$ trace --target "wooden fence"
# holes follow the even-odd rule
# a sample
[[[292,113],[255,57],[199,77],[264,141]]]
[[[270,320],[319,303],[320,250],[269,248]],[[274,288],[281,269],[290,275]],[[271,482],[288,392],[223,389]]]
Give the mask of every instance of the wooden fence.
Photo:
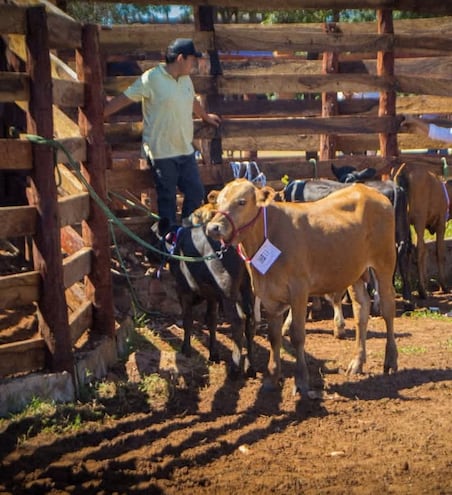
[[[169,42],[177,37],[193,37],[198,48],[209,54],[193,77],[195,87],[209,110],[223,115],[219,131],[195,121],[195,137],[202,142],[205,161],[199,165],[206,186],[223,184],[232,177],[229,152],[257,155],[257,162],[269,180],[278,181],[285,174],[292,178],[312,177],[313,168],[306,158],[316,153],[318,176],[331,177],[331,163],[377,168],[381,174],[404,161],[414,161],[440,172],[440,161],[437,155],[413,154],[413,150],[440,146],[424,137],[400,132],[401,114],[430,113],[446,119],[452,112],[452,17],[393,21],[390,9],[378,10],[378,22],[360,24],[216,25],[213,8],[194,3],[195,24],[115,26],[101,29],[93,25],[82,26],[45,1],[46,8],[0,5],[0,27],[10,60],[25,61],[25,72],[0,72],[0,101],[20,106],[27,114],[27,132],[60,142],[80,165],[84,177],[104,201],[108,191],[141,193],[153,187],[149,172],[140,168],[141,117],[123,112],[113,121],[104,125],[102,115],[104,98],[121,92],[135,78],[131,76],[106,76],[106,68],[112,60],[136,60],[142,71],[157,64]],[[28,191],[29,206],[0,207],[0,238],[32,236],[34,271],[0,277],[0,309],[11,309],[33,302],[38,306],[40,338],[0,345],[0,377],[40,369],[73,371],[74,344],[87,329],[91,335],[114,335],[109,232],[104,214],[67,166],[67,156],[59,150],[56,161],[61,185],[57,188],[53,147],[20,139],[0,139],[0,171],[25,170],[30,176]],[[83,281],[84,299],[75,309],[67,307],[68,290]],[[338,101],[337,92],[378,92],[380,97]],[[379,150],[379,156],[365,156],[366,150]],[[259,52],[251,57],[243,53],[249,51]]]

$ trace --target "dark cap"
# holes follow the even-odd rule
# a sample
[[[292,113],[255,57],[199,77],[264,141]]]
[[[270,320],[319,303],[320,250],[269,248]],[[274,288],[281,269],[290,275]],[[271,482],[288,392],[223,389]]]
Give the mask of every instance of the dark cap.
[[[202,57],[202,53],[196,50],[192,39],[178,38],[171,43],[168,47],[167,52],[168,55],[177,55],[181,54],[185,56],[192,55],[198,58]]]

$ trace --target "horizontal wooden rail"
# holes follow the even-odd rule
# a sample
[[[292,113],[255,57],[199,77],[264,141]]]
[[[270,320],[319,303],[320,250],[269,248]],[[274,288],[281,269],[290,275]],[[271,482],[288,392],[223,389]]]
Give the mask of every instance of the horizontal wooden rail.
[[[92,314],[93,310],[92,305],[90,301],[83,301],[78,307],[69,317],[69,323],[71,335],[71,341],[73,346],[77,341],[87,329],[91,327],[92,323]]]
[[[91,269],[93,252],[91,248],[85,247],[77,252],[69,256],[63,260],[63,269],[64,287],[67,289],[77,282],[83,279],[84,276],[90,273]]]
[[[35,271],[10,275],[0,277],[0,309],[16,308],[17,307],[27,305],[37,301],[40,295],[40,273]]]
[[[37,212],[34,206],[25,206],[4,207],[0,208],[0,238],[17,237],[22,236],[33,235],[36,231]]]
[[[90,211],[90,201],[88,192],[83,192],[78,194],[64,197],[58,199],[60,219],[60,227],[76,224],[88,218]]]
[[[31,339],[0,345],[0,376],[6,376],[26,372],[30,372],[40,370],[45,367],[45,360],[46,344],[44,339],[40,337],[36,337]]]

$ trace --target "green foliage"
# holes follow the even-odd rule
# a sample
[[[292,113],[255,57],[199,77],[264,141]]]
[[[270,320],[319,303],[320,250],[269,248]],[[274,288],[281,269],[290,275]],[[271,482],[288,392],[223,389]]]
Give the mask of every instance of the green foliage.
[[[74,18],[81,22],[90,23],[107,24],[105,25],[116,24],[145,23],[162,22],[170,22],[171,5],[161,5],[145,6],[140,3],[129,3],[125,4],[110,2],[97,2],[73,0],[69,0],[67,4],[67,13]],[[179,9],[182,22],[187,22],[191,16],[191,7],[180,7]]]

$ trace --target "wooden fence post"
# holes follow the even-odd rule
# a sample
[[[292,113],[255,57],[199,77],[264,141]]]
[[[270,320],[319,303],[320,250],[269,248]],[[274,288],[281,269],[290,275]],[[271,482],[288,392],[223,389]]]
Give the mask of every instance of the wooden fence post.
[[[78,79],[85,83],[84,105],[79,111],[79,123],[81,135],[87,139],[87,161],[82,164],[82,171],[85,177],[102,201],[107,202],[106,186],[107,148],[104,132],[103,115],[104,103],[103,80],[99,43],[98,26],[93,24],[83,25],[81,49],[76,51],[76,70]],[[96,202],[91,199],[89,218],[83,223],[82,234],[86,245],[92,247],[94,253],[91,273],[85,277],[85,291],[88,298],[93,303],[93,324],[92,331],[99,335],[114,336],[115,327],[113,304],[109,230],[107,218]]]
[[[36,233],[33,239],[33,260],[35,269],[41,273],[41,289],[38,304],[39,330],[46,342],[49,352],[46,363],[51,371],[68,371],[73,374],[73,359],[71,341],[64,287],[57,191],[54,174],[54,151],[49,145],[33,144],[33,165],[29,201],[36,207],[38,214]],[[53,140],[52,87],[50,59],[48,41],[47,18],[44,6],[34,6],[27,9],[27,33],[26,37],[27,59],[27,69],[30,79],[30,87],[29,110],[27,114],[27,132]]]
[[[211,6],[200,6],[195,9],[195,29],[201,31],[209,31],[214,32],[214,8]],[[222,143],[220,137],[216,137],[211,140],[210,149],[210,159],[212,164],[222,164]],[[210,59],[210,74],[213,76],[217,76],[222,75],[222,70],[217,49],[208,51]],[[206,110],[211,112],[210,108],[215,108],[215,101],[222,97],[217,94],[206,96]]]
[[[319,154],[320,160],[326,160],[335,158],[336,154],[336,135],[332,134],[320,134],[320,150]],[[337,93],[329,92],[322,94],[322,117],[330,117],[338,114],[338,106]],[[334,52],[323,52],[322,71],[324,74],[339,73],[339,54]],[[337,33],[341,31],[335,22],[326,22],[324,25],[324,29],[326,33]]]
[[[397,133],[379,133],[380,150],[382,157],[393,158],[398,156],[398,152]],[[394,52],[377,51],[377,76],[394,76]],[[383,91],[380,94],[379,109],[378,116],[396,116],[396,91]],[[387,33],[394,34],[392,9],[377,9],[377,19],[378,33],[381,34]],[[381,171],[383,179],[388,178],[390,171],[386,168]]]

